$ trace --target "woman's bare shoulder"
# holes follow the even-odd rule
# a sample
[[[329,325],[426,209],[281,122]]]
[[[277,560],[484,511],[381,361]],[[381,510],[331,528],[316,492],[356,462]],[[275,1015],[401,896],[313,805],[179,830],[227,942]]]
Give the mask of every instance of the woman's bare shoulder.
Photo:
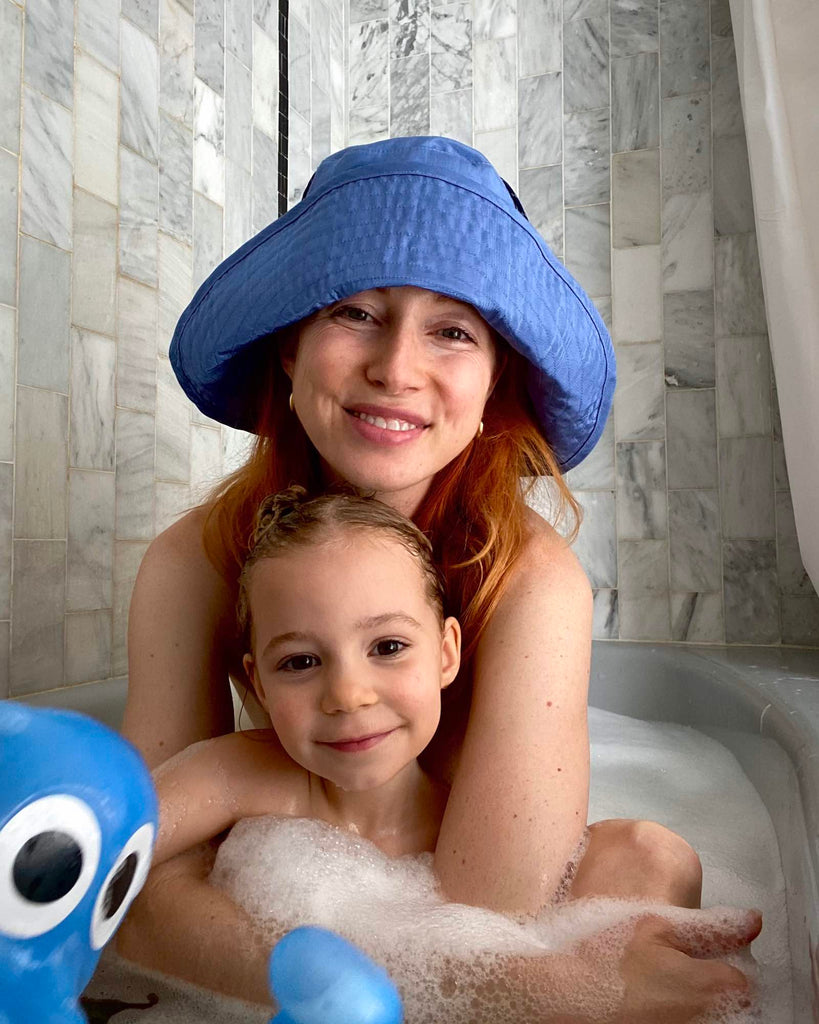
[[[591,591],[587,576],[571,546],[570,542],[534,510],[527,506],[525,519],[526,533],[522,550],[513,569],[512,581],[518,587],[539,579],[551,586],[558,586],[569,596],[590,596]]]

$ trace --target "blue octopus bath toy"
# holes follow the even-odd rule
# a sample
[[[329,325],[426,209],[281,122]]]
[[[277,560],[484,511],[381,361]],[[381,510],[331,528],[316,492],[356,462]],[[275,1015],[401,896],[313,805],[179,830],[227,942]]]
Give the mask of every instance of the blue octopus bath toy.
[[[150,774],[135,750],[112,730],[77,713],[0,702],[0,1024],[85,1024],[77,999],[93,973],[103,946],[114,933],[147,876],[157,823],[157,805]]]

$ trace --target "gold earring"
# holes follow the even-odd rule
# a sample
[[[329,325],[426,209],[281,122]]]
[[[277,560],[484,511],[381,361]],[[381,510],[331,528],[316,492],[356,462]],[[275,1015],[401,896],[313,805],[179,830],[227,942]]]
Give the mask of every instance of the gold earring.
[[[476,440],[480,438],[484,431],[484,423],[481,419],[475,438]]]
[[[289,408],[291,413],[295,413],[294,401],[294,397],[291,391],[289,398]]]

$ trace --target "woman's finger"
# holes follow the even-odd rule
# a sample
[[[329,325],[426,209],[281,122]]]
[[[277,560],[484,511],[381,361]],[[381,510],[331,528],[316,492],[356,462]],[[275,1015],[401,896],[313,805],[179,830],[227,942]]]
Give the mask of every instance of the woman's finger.
[[[706,910],[690,911],[676,910],[666,917],[668,942],[678,950],[693,958],[706,959],[723,957],[747,947],[761,932],[762,918],[759,911],[717,907]]]

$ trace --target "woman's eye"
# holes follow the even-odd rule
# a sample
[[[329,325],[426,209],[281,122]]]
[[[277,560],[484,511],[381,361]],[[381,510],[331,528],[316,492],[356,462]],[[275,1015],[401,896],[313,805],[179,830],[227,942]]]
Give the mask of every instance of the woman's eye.
[[[345,306],[335,309],[333,315],[351,319],[362,322],[370,315],[367,312],[357,307]]]
[[[374,646],[373,651],[378,657],[390,657],[398,654],[408,647],[408,644],[400,640],[392,638],[388,638],[377,642]]]
[[[455,326],[442,329],[445,332],[450,332],[448,336],[451,340],[460,341],[472,341],[474,340],[470,334],[462,328]]]
[[[279,666],[280,670],[292,672],[299,672],[308,670],[317,666],[320,662],[317,656],[310,654],[299,654],[290,657],[281,662]]]

